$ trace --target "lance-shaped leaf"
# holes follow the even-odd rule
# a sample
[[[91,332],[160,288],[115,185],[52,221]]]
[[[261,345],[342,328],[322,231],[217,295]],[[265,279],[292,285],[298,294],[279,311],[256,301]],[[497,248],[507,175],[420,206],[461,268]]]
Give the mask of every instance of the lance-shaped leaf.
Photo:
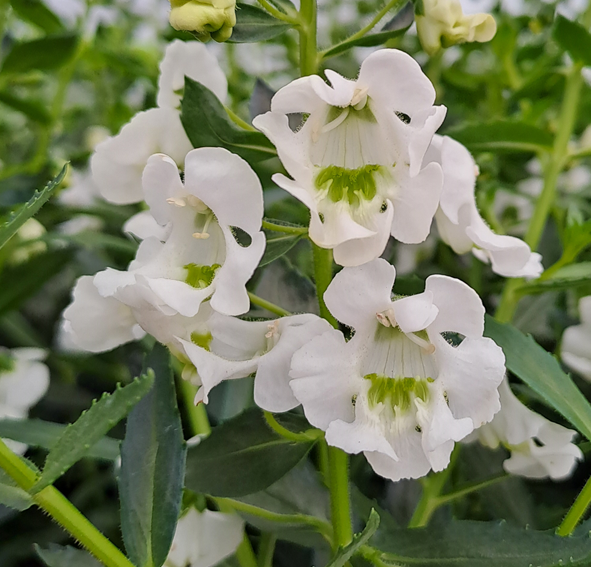
[[[251,409],[215,428],[210,436],[195,447],[188,449],[186,485],[189,489],[214,496],[234,497],[247,495],[263,490],[281,478],[302,460],[315,442],[295,442],[280,436],[268,426],[260,409]],[[276,417],[286,428],[300,432],[311,428],[304,418],[291,414],[283,414]]]
[[[118,386],[113,394],[106,393],[87,410],[80,417],[76,422],[68,426],[52,448],[48,455],[41,476],[33,488],[33,492],[38,492],[51,484],[61,476],[72,466],[83,457],[87,455],[90,448],[97,442],[104,437],[109,430],[128,414],[133,407],[151,388],[153,381],[153,376],[144,375],[123,388]]]
[[[79,39],[75,34],[60,34],[25,42],[15,43],[4,60],[1,70],[1,74],[14,73],[21,73],[33,70],[45,70],[58,69],[70,60],[76,50]]]
[[[264,41],[270,39],[279,35],[290,29],[290,25],[272,16],[267,12],[258,7],[242,3],[237,3],[236,8],[236,24],[233,29],[229,43],[244,43]]]
[[[68,426],[37,419],[2,419],[0,422],[0,438],[6,438],[15,441],[20,442],[32,447],[38,447],[49,450],[55,445],[58,440],[64,433]],[[109,461],[115,461],[119,456],[119,448],[120,442],[113,438],[103,437],[88,449],[84,457],[94,458]]]
[[[27,492],[17,486],[13,486],[0,482],[0,504],[14,509],[19,511],[23,511],[29,508],[33,504],[33,500]]]
[[[63,30],[63,26],[59,18],[50,10],[45,5],[41,0],[10,0],[10,4],[15,13],[22,19],[27,21],[37,26],[47,33],[56,33]]]
[[[363,531],[355,535],[350,543],[346,546],[338,550],[335,556],[326,567],[344,567],[349,560],[357,553],[358,553],[361,547],[367,544],[378,528],[380,523],[380,517],[378,513],[372,509],[369,518]]]
[[[49,182],[43,190],[35,193],[28,202],[21,205],[13,212],[9,216],[0,226],[0,248],[2,248],[8,241],[28,219],[35,215],[38,211],[47,201],[50,198],[65,176],[67,168],[67,163],[55,179]]]
[[[155,376],[154,384],[150,392],[133,410],[129,416],[121,453],[122,461],[119,483],[121,506],[121,526],[125,547],[132,562],[138,567],[161,567],[168,556],[181,506],[186,450],[183,438],[181,422],[176,400],[176,393],[169,352],[163,345],[156,344],[144,363],[144,371]]]
[[[587,29],[582,25],[574,21],[572,21],[559,14],[556,18],[553,30],[553,37],[557,42],[574,60],[587,66],[591,65],[591,35]]]
[[[35,544],[35,549],[37,554],[45,563],[49,567],[102,567],[101,563],[85,551],[69,546],[62,546],[54,544],[49,544],[48,548],[42,548]]]
[[[531,336],[527,336],[514,327],[508,324],[502,324],[487,316],[484,334],[492,339],[502,348],[506,358],[506,367],[526,384],[567,420],[581,433],[587,438],[591,440],[591,405],[567,374],[563,372],[557,360],[537,343]]]
[[[277,155],[274,147],[264,134],[259,132],[243,129],[234,124],[229,117],[224,107],[217,97],[205,86],[185,76],[185,85],[183,99],[181,105],[181,121],[189,139],[195,148],[206,147],[223,147],[250,162],[263,160]]]
[[[543,293],[554,290],[567,289],[591,283],[591,262],[582,262],[565,266],[557,270],[549,277],[528,282],[519,287],[517,291],[520,294],[527,295]]]

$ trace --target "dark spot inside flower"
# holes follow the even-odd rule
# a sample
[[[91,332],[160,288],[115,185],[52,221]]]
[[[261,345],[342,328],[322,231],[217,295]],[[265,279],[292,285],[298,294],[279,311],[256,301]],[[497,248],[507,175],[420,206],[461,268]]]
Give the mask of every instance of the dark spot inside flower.
[[[383,202],[380,208],[380,212],[383,213],[387,211],[387,203],[385,202]]]
[[[319,213],[319,218],[321,223],[324,223],[324,218],[325,218],[323,213]]]
[[[247,247],[251,245],[252,239],[250,235],[246,232],[238,227],[232,226],[230,228],[233,235],[237,243],[242,247]]]
[[[400,112],[395,112],[396,116],[404,123],[406,124],[410,124],[411,120],[410,116],[404,113]]]
[[[419,433],[423,432],[422,431],[422,428],[418,425],[415,427],[415,431]]]

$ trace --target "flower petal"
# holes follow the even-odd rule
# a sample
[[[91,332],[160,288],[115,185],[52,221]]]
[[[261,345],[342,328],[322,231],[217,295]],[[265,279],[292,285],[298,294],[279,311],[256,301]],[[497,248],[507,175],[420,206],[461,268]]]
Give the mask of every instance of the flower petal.
[[[433,297],[433,293],[428,290],[423,293],[407,297],[394,301],[393,307],[395,318],[400,330],[406,333],[413,333],[425,329],[434,321],[438,314],[438,308],[434,304]]]

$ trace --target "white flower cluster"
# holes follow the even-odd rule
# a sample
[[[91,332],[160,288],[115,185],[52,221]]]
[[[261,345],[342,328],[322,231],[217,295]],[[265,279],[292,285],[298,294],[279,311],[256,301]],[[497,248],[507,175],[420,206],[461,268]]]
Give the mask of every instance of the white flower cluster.
[[[180,121],[178,107],[185,74],[208,86],[223,100],[227,81],[204,46],[197,43],[172,43],[161,66],[159,107],[137,115],[118,135],[99,144],[92,160],[93,177],[105,198],[117,203],[145,202],[148,209],[130,219],[125,228],[142,240],[134,262],[124,271],[110,269],[79,279],[64,317],[64,337],[79,348],[93,352],[105,351],[149,333],[168,347],[186,365],[182,376],[200,387],[197,400],[207,403],[210,390],[223,381],[255,375],[254,401],[265,410],[282,413],[301,404],[310,423],[326,432],[326,442],[350,453],[363,452],[376,473],[391,479],[416,478],[447,467],[454,444],[475,432],[489,445],[503,444],[513,452],[506,469],[523,475],[562,477],[570,471],[581,454],[570,442],[573,433],[549,422],[526,408],[515,410],[516,402],[505,381],[504,353],[492,340],[484,337],[484,306],[475,291],[457,279],[436,275],[427,278],[424,292],[407,298],[392,294],[396,268],[380,257],[391,235],[401,243],[421,243],[428,237],[434,218],[441,238],[460,254],[470,251],[505,277],[536,277],[542,272],[540,257],[518,238],[494,234],[481,217],[474,198],[478,170],[468,150],[456,141],[436,134],[447,109],[435,105],[434,87],[409,55],[389,48],[375,52],[363,62],[357,81],[346,79],[331,70],[326,72],[330,85],[317,76],[299,78],[276,92],[269,112],[256,118],[253,124],[270,138],[289,177],[277,173],[272,179],[310,209],[309,237],[317,246],[333,249],[335,261],[343,267],[323,295],[328,309],[346,330],[345,334],[314,314],[300,314],[269,321],[242,320],[250,305],[246,287],[265,250],[262,189],[256,174],[243,159],[221,148],[192,149]],[[305,122],[295,132],[289,125],[289,114],[302,113]]]

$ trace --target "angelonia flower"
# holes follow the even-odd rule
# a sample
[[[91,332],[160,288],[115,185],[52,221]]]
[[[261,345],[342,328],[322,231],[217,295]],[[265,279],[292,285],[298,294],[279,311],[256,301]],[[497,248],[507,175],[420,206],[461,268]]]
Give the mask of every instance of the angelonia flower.
[[[578,307],[581,321],[579,325],[570,326],[564,332],[561,345],[561,358],[565,365],[582,377],[591,382],[591,296],[587,296],[580,299]]]
[[[440,237],[459,255],[471,251],[480,260],[490,264],[494,272],[505,277],[515,277],[536,278],[543,272],[540,255],[532,251],[526,243],[516,237],[495,234],[487,225],[478,212],[475,196],[475,187],[478,169],[469,151],[460,143],[446,136],[435,135],[427,153],[426,161],[439,163],[443,169],[444,179],[439,208],[435,216]]]
[[[486,42],[491,40],[496,32],[496,23],[492,15],[483,13],[464,15],[460,0],[423,0],[415,6],[421,6],[421,10],[416,9],[415,18],[418,36],[423,48],[429,55],[433,55],[442,49],[459,43],[470,42]]]
[[[47,354],[44,350],[36,348],[17,348],[10,350],[4,349],[0,350],[0,419],[10,418],[15,419],[27,419],[29,409],[36,404],[45,394],[49,386],[50,377],[49,370],[43,362]],[[23,455],[27,448],[25,444],[5,439],[4,442],[14,451]]]
[[[263,212],[262,190],[257,176],[243,159],[221,148],[199,148],[186,155],[184,184],[181,180],[176,164],[170,157],[160,154],[150,157],[143,176],[143,193],[152,221],[143,225],[143,238],[135,259],[125,272],[108,268],[92,277],[86,276],[80,279],[74,290],[73,302],[64,312],[64,339],[87,351],[100,352],[140,338],[147,332],[176,351],[183,352],[179,339],[207,345],[208,320],[213,310],[229,315],[239,315],[248,311],[250,304],[245,285],[259,263],[265,248],[265,238],[261,228]]]
[[[143,199],[141,176],[148,159],[153,154],[162,152],[170,156],[177,165],[182,165],[185,156],[193,148],[181,123],[179,107],[185,75],[208,87],[223,102],[227,93],[227,81],[213,54],[202,44],[196,41],[186,42],[175,40],[167,46],[160,68],[159,88],[157,98],[158,107],[137,114],[121,130],[118,134],[98,144],[91,160],[92,176],[103,198],[113,203],[124,204],[139,202]]]
[[[211,511],[206,509],[201,512],[192,507],[179,519],[170,552],[163,567],[211,567],[217,564],[234,553],[244,537],[244,521],[237,515]]]
[[[206,41],[211,38],[218,42],[224,42],[231,37],[233,28],[236,24],[236,0],[170,0],[171,7],[170,18],[170,25],[177,30],[183,30],[195,33],[201,40]]]
[[[392,480],[422,477],[431,470],[440,471],[448,465],[454,443],[489,421],[500,408],[498,389],[504,375],[504,354],[491,339],[483,337],[484,308],[478,295],[463,282],[444,276],[429,276],[423,293],[407,297],[391,296],[396,271],[386,260],[378,259],[359,267],[343,269],[330,284],[324,296],[327,307],[337,320],[353,329],[354,335],[348,342],[340,331],[331,329],[296,351],[292,359],[290,384],[297,399],[301,402],[308,421],[326,432],[327,443],[350,453],[363,452],[376,473]]]
[[[548,477],[554,480],[561,480],[571,475],[576,465],[583,457],[581,450],[571,442],[577,432],[554,423],[523,405],[512,392],[506,378],[499,387],[501,409],[490,423],[484,425],[472,434],[470,440],[478,439],[482,444],[494,449],[501,445],[511,452],[511,457],[503,462],[504,469],[511,474],[532,478],[543,478]]]
[[[212,340],[206,345],[199,345],[194,341],[181,341],[188,358],[195,367],[203,385],[198,394],[198,399],[207,403],[209,390],[224,380],[243,378],[255,372],[254,391],[254,402],[264,410],[275,412],[287,411],[299,405],[289,385],[290,362],[294,352],[313,339],[331,328],[327,321],[312,314],[303,314],[280,318],[273,321],[246,321],[214,313],[209,321],[209,330]]]
[[[371,54],[363,63],[357,80],[349,80],[330,70],[325,71],[331,85],[316,75],[298,79],[279,90],[272,99],[271,111],[254,119],[253,124],[275,144],[280,159],[292,179],[280,174],[273,175],[273,181],[309,207],[311,216],[309,236],[320,247],[334,249],[334,261],[344,266],[357,266],[377,257],[383,252],[390,234],[403,243],[419,243],[426,239],[438,204],[443,180],[439,163],[423,164],[423,158],[435,132],[444,119],[446,108],[434,105],[435,90],[416,62],[403,51],[384,49]],[[308,116],[301,128],[295,132],[289,127],[288,114],[303,113]]]

